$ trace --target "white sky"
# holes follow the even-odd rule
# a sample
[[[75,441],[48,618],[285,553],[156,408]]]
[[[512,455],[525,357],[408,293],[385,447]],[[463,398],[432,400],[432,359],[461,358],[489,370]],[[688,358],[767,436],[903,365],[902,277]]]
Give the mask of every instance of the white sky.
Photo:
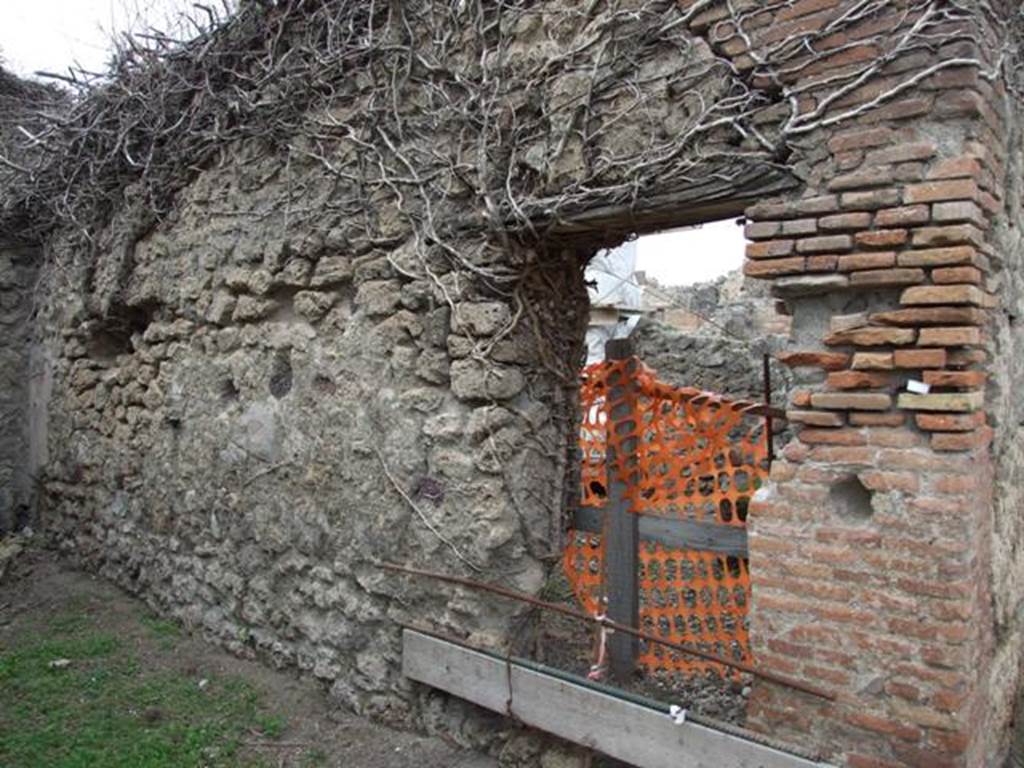
[[[138,19],[145,19],[153,26],[162,27],[175,10],[192,8],[192,0],[0,0],[0,49],[9,69],[26,77],[36,71],[64,72],[74,60],[86,69],[100,72],[108,56],[110,32],[139,26]]]
[[[637,241],[637,270],[655,278],[662,286],[683,285],[711,280],[740,267],[743,262],[746,244],[743,229],[733,218],[693,228],[674,230],[641,237]]]
[[[8,68],[25,77],[36,71],[64,72],[75,61],[87,70],[102,71],[108,56],[111,32],[145,26],[140,19],[153,26],[166,29],[176,11],[190,10],[194,0],[0,0],[0,50]],[[637,243],[638,269],[657,279],[663,285],[679,285],[710,280],[742,265],[744,244],[743,231],[732,219],[695,228],[641,237]]]

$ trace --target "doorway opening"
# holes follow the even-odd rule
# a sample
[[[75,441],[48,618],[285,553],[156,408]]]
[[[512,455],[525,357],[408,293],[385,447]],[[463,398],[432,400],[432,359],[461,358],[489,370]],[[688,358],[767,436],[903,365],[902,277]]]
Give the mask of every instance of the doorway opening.
[[[587,357],[578,394],[578,450],[570,471],[576,473],[565,509],[566,549],[550,588],[569,606],[637,628],[647,637],[631,639],[624,674],[611,665],[621,633],[596,635],[575,621],[541,614],[531,654],[537,661],[661,701],[680,702],[692,712],[742,727],[753,680],[742,665],[753,665],[749,639],[750,580],[746,536],[747,513],[752,496],[767,480],[769,463],[776,441],[767,422],[764,354],[784,345],[789,322],[766,287],[744,277],[745,221],[734,215],[706,223],[633,234],[617,247],[595,250],[584,273],[590,302],[586,339]],[[789,376],[769,361],[769,402],[783,405]],[[615,539],[609,525],[624,521],[625,538]],[[631,557],[617,558],[615,550],[630,550]],[[623,614],[620,597],[632,604]]]

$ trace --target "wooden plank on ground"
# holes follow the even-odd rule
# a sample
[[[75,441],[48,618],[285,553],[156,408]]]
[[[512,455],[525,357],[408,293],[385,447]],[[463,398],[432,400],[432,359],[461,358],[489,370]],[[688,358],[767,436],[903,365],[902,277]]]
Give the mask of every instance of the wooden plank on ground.
[[[825,765],[693,722],[677,724],[663,711],[619,698],[581,684],[550,675],[459,644],[410,629],[403,630],[403,674],[499,713],[511,714],[524,723],[641,768],[819,768]]]

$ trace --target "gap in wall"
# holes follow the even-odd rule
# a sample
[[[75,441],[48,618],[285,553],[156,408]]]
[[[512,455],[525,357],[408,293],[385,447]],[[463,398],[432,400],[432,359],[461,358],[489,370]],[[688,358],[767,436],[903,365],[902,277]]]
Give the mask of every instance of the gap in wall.
[[[693,226],[662,230],[633,237],[618,247],[600,250],[591,261],[586,272],[591,305],[587,336],[588,364],[604,359],[604,343],[611,338],[624,338],[632,332],[642,317],[654,318],[668,325],[689,331],[700,327],[707,319],[702,308],[694,306],[693,294],[699,285],[729,280],[734,293],[742,282],[741,272],[746,243],[740,218],[730,218]]]

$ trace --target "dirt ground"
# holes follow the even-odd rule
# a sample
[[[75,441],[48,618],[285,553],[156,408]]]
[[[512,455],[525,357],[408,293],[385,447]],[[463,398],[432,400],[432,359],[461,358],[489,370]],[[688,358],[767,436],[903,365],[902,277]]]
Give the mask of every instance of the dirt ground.
[[[745,722],[749,679],[726,680],[713,673],[686,678],[678,676],[670,680],[638,675],[625,687],[627,691],[668,705],[675,704],[693,713],[734,725],[743,726]],[[518,649],[520,654],[543,664],[580,676],[586,676],[594,655],[594,631],[575,619],[551,612],[538,612]],[[571,588],[561,573],[557,573],[545,596],[549,599],[578,610]]]
[[[75,570],[47,551],[29,547],[8,564],[5,575],[0,568],[0,661],[25,638],[42,637],[53,632],[54,622],[74,612],[85,613],[124,647],[143,670],[171,673],[198,681],[241,678],[251,686],[268,712],[278,712],[272,734],[255,730],[240,740],[239,753],[226,764],[306,768],[310,766],[342,766],[349,768],[491,768],[498,764],[491,758],[462,750],[442,740],[390,729],[344,712],[330,703],[322,688],[314,682],[234,657],[172,626],[167,632],[154,632],[152,615],[144,604],[101,579]],[[37,768],[33,765],[4,765],[8,768]],[[175,762],[173,757],[163,765],[191,764]]]

